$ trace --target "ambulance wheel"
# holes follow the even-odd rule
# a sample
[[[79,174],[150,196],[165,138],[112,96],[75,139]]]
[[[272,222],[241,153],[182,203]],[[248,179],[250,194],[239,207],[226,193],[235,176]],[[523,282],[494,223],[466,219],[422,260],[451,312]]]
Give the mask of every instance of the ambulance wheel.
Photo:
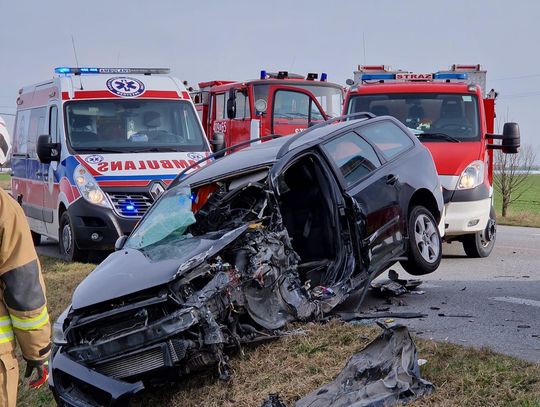
[[[65,261],[72,262],[85,262],[88,258],[88,252],[78,248],[75,239],[75,235],[72,221],[67,211],[64,211],[60,219],[59,238],[59,248],[61,256]]]
[[[467,256],[473,258],[481,258],[488,257],[493,250],[496,239],[496,217],[494,208],[491,206],[489,222],[484,230],[476,233],[464,236],[463,241],[463,247]]]
[[[409,274],[416,275],[424,275],[435,271],[438,267],[441,261],[442,255],[442,240],[435,220],[429,210],[422,206],[416,206],[411,211],[408,222],[408,260],[400,262],[402,266]]]
[[[41,244],[41,234],[37,233],[33,231],[31,231],[31,234],[34,246],[37,246]]]

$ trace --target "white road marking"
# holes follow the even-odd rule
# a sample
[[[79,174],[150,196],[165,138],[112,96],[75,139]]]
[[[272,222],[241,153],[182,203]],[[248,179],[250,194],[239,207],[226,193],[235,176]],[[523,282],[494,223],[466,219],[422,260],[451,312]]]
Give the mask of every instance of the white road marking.
[[[529,299],[506,296],[502,296],[504,297],[491,297],[487,299],[492,300],[493,300],[505,302],[522,305],[527,305],[531,306],[540,307],[540,301],[533,300]]]

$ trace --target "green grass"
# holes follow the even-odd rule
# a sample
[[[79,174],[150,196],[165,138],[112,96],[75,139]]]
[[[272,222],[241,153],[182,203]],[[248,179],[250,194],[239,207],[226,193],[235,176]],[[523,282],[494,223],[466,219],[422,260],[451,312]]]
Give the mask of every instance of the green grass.
[[[517,226],[527,226],[540,227],[540,174],[529,175],[529,180],[524,188],[526,190],[521,197],[510,205],[507,215],[504,219],[501,215],[501,204],[502,200],[499,192],[495,190],[495,206],[497,214],[497,220],[499,224],[503,224]]]
[[[6,172],[0,172],[0,187],[4,189],[11,189],[11,176]]]
[[[341,370],[350,356],[361,349],[381,331],[371,326],[354,326],[335,321],[325,324],[294,324],[293,328],[303,331],[301,335],[290,336],[252,348],[244,348],[243,353],[231,356],[232,378],[228,383],[216,380],[214,372],[195,373],[175,385],[148,391],[134,400],[133,406],[172,406],[193,407],[198,406],[257,407],[268,394],[278,392],[289,405],[309,392],[332,380]],[[411,406],[540,406],[540,366],[498,354],[486,349],[477,349],[415,338],[419,357],[429,361],[422,368],[422,375],[436,385],[436,390],[431,396],[415,401]],[[47,288],[48,306],[53,321],[70,302],[73,289],[95,266],[91,264],[69,263],[42,256],[41,261]],[[46,386],[37,391],[31,390],[21,381],[17,406],[42,407],[55,405],[52,395]],[[20,368],[24,371],[24,363],[20,358]]]

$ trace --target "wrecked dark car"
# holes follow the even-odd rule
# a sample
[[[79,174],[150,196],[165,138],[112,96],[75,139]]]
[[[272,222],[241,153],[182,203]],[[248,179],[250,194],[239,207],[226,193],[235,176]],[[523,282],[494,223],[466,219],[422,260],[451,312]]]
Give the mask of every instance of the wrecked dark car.
[[[398,260],[409,273],[418,275],[433,272],[442,260],[440,231],[443,203],[440,185],[430,153],[395,118],[367,115],[364,119],[314,127],[296,135],[258,144],[219,159],[184,178],[178,178],[153,206],[127,240],[120,238],[117,249],[82,282],[73,294],[72,303],[53,326],[55,350],[51,359],[50,385],[60,406],[126,405],[131,396],[148,386],[174,380],[189,373],[214,367],[222,379],[230,375],[227,355],[245,345],[273,339],[283,334],[288,322],[314,320],[325,317],[354,293],[365,293],[373,279]]]

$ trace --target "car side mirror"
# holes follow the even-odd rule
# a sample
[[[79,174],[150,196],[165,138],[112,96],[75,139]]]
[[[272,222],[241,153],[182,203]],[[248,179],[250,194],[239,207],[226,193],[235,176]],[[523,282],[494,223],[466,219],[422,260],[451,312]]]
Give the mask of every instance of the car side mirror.
[[[36,152],[39,159],[42,163],[48,164],[53,161],[59,161],[60,157],[60,143],[52,143],[51,135],[40,135],[37,140],[36,148]]]
[[[488,144],[487,147],[491,149],[500,149],[506,154],[514,154],[518,152],[520,145],[520,134],[519,125],[514,122],[509,122],[504,124],[503,131],[503,135],[487,134],[486,137],[501,140],[501,144]]]
[[[115,243],[115,251],[118,251],[122,249],[128,237],[129,236],[124,235],[120,235],[122,236],[119,236]]]

